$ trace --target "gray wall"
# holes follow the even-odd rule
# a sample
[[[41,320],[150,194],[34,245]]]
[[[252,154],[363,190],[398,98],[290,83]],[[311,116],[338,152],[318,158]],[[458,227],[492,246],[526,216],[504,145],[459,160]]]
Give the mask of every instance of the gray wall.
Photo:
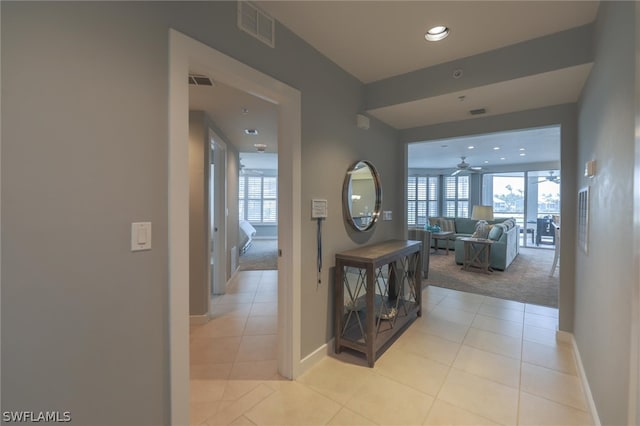
[[[71,411],[75,424],[159,425],[169,423],[167,187],[168,33],[170,26],[302,91],[302,207],[308,218],[311,198],[328,198],[331,211],[324,227],[325,268],[321,286],[315,283],[315,221],[303,220],[302,247],[302,289],[302,355],[307,355],[331,338],[331,267],[335,252],[363,243],[402,236],[402,153],[395,131],[373,119],[368,132],[355,128],[355,116],[362,104],[362,84],[278,24],[275,50],[264,45],[236,28],[236,3],[209,2],[179,3],[72,2],[17,3],[1,2],[3,144],[2,149],[2,410],[58,409]],[[380,222],[373,233],[354,235],[345,225],[340,212],[342,179],[348,166],[357,159],[369,159],[379,168],[384,192],[383,209],[395,211],[393,222]],[[153,221],[153,250],[133,253],[129,250],[131,221]],[[230,203],[229,218],[237,217],[237,209]]]
[[[278,229],[277,225],[264,225],[252,224],[256,230],[256,235],[253,239],[277,239],[278,235]]]
[[[577,179],[579,187],[590,186],[590,203],[589,250],[587,255],[576,247],[576,293],[575,336],[602,424],[627,424],[631,324],[632,320],[631,309],[634,279],[633,241],[630,237],[632,228],[634,147],[634,71],[635,67],[634,32],[635,2],[602,2],[596,24],[595,52],[596,61],[583,92],[578,111],[578,130],[579,138]],[[597,176],[592,179],[584,178],[581,172],[585,162],[592,159],[597,160]]]
[[[209,133],[205,121],[205,113],[201,111],[189,111],[189,202],[190,206],[189,211],[189,309],[190,315],[206,315],[208,311],[209,278],[207,253],[209,220],[209,188],[207,184],[209,177]]]
[[[209,262],[207,258],[209,225],[209,188],[207,184],[210,177],[210,158],[209,154],[210,144],[209,129],[214,131],[226,146],[227,166],[226,164],[227,206],[229,213],[227,220],[227,241],[225,250],[225,261],[227,265],[227,281],[234,272],[231,267],[232,257],[237,250],[238,244],[238,163],[239,165],[237,150],[205,112],[201,111],[189,111],[189,169],[190,191],[189,234],[190,253],[189,258],[189,311],[191,315],[204,315],[208,313],[208,304],[210,295],[209,278]]]
[[[70,410],[75,424],[164,424],[168,422],[167,257],[167,31],[164,25],[150,25],[146,7],[121,8],[125,5],[11,4],[3,2],[1,31],[2,54],[2,292],[2,410]],[[153,250],[130,252],[130,223],[136,221],[153,222]]]
[[[232,257],[239,255],[239,218],[238,196],[239,190],[239,165],[240,163],[238,150],[229,138],[208,115],[205,114],[205,121],[207,125],[217,136],[220,140],[215,141],[224,143],[226,147],[226,205],[228,210],[227,223],[227,240],[226,249],[227,273],[226,280],[228,281],[233,273],[235,272],[232,268]]]

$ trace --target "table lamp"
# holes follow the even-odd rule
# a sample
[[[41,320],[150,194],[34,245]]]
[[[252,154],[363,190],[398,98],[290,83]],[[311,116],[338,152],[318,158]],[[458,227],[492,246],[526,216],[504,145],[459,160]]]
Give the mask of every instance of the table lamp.
[[[473,207],[471,220],[479,220],[476,226],[474,235],[478,238],[486,239],[488,237],[489,229],[488,220],[494,220],[493,210],[493,206],[475,205]]]

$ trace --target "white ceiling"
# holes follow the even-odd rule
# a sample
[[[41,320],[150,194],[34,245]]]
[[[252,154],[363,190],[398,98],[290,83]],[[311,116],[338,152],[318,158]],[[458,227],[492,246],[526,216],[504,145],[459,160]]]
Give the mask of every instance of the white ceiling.
[[[267,145],[266,153],[272,153],[277,152],[277,112],[273,104],[257,97],[218,82],[214,81],[214,86],[189,86],[189,106],[191,110],[205,110],[224,135],[229,139],[240,152],[256,152],[255,143]],[[259,134],[255,136],[247,135],[244,129],[256,129]]]
[[[599,2],[593,1],[262,1],[256,4],[338,65],[361,81],[367,83],[482,53],[590,23],[595,19]],[[513,79],[370,110],[370,114],[398,130],[470,118],[469,109],[486,108],[487,112],[483,117],[577,101],[592,66],[585,64],[520,78]],[[254,151],[253,143],[268,144],[267,152],[275,152],[277,148],[277,113],[274,106],[265,101],[216,83],[214,88],[190,88],[191,109],[205,109],[229,139],[242,151]],[[451,35],[437,44],[424,41],[424,33],[430,26],[442,24],[451,28]],[[439,166],[458,163],[461,152],[451,149],[447,152],[427,153],[425,159],[438,158]],[[468,162],[475,163],[493,154],[492,149],[481,156],[484,143],[477,143],[476,158],[468,153]],[[241,132],[248,127],[258,129],[259,137],[248,137]],[[534,159],[532,144],[528,161]],[[249,108],[249,114],[242,114],[241,108]]]
[[[531,76],[473,88],[458,92],[454,92],[372,110],[368,113],[398,129],[405,129],[446,122],[484,117],[574,102],[577,100],[591,68],[590,63]],[[487,113],[479,116],[470,116],[469,110],[485,108]]]
[[[590,23],[595,19],[598,3],[593,1],[349,1],[259,1],[257,5],[271,15],[345,70],[366,83],[474,55]],[[424,40],[425,31],[435,25],[444,25],[451,28],[451,33],[443,42],[429,43]]]
[[[555,169],[559,167],[558,162],[560,155],[560,130],[558,126],[530,129],[439,140],[427,142],[409,144],[408,151],[408,168],[416,168],[435,169],[444,172],[454,171],[460,161],[460,157],[465,156],[468,164],[473,167],[482,167],[483,171],[500,171],[507,165],[538,164],[544,164],[546,169]]]

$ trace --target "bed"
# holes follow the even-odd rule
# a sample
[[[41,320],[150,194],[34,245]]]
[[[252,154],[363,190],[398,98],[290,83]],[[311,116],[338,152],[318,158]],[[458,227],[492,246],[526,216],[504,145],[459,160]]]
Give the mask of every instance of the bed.
[[[244,254],[252,244],[252,240],[256,233],[256,229],[246,220],[240,220],[240,255]]]

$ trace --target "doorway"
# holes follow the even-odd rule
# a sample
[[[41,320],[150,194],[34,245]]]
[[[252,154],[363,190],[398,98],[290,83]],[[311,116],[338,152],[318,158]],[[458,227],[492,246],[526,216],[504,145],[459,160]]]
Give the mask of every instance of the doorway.
[[[238,198],[240,227],[242,241],[238,265],[239,271],[264,270],[277,270],[278,230],[278,218],[277,214],[278,198],[278,159],[277,153],[268,152],[240,152],[239,194]]]
[[[288,225],[278,228],[279,253],[278,264],[278,370],[284,377],[295,378],[302,370],[300,348],[301,333],[300,324],[300,291],[292,284],[301,282],[301,95],[299,91],[171,28],[169,35],[169,177],[168,181],[169,305],[168,309],[170,349],[169,359],[170,375],[171,424],[189,424],[189,299],[188,279],[189,273],[189,190],[187,137],[189,96],[187,77],[192,66],[204,67],[220,81],[276,104],[278,111],[278,138],[281,148],[278,153],[279,173],[279,198],[278,213],[279,221]]]

